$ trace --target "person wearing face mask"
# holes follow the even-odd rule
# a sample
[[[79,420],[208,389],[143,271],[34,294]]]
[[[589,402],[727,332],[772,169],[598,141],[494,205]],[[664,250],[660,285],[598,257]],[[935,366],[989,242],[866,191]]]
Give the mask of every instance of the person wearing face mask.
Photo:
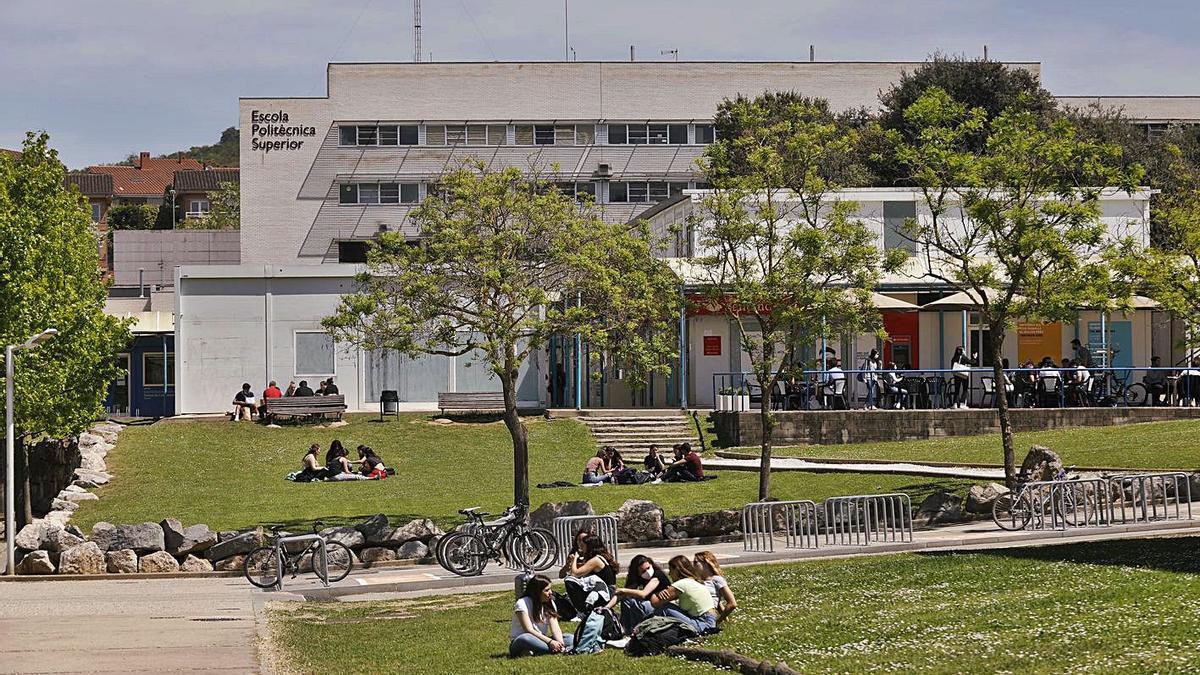
[[[653,594],[670,586],[670,581],[666,575],[650,557],[638,554],[632,559],[624,586],[616,589],[614,596],[607,606],[611,609],[619,604],[619,617],[626,634],[630,634],[635,626],[655,613],[650,601]]]

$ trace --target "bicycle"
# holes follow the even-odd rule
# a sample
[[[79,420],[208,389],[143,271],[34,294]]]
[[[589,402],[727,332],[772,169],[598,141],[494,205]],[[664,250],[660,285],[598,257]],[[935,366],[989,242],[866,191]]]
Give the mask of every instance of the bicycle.
[[[1065,484],[1060,488],[1056,486],[1052,487],[1049,499],[1043,498],[1040,491],[1036,496],[1029,486],[1032,482],[1024,470],[1019,473],[1013,490],[1000,496],[993,502],[992,519],[998,527],[1007,531],[1025,530],[1036,514],[1039,518],[1061,516],[1066,523],[1072,525],[1081,524],[1077,515],[1078,508],[1084,505],[1084,514],[1088,513],[1088,506],[1095,506],[1096,495],[1090,495],[1085,485],[1069,485],[1073,481],[1077,481],[1081,477],[1067,475],[1075,466],[1058,470],[1052,481]]]
[[[469,519],[466,528],[443,537],[435,548],[435,556],[443,569],[460,576],[478,576],[490,561],[505,562],[525,570],[542,571],[552,567],[558,555],[558,545],[550,531],[539,528],[530,528],[527,523],[527,506],[517,505],[507,509],[499,519],[489,522],[483,520],[488,514],[479,511],[478,507],[458,510]]]
[[[271,526],[271,543],[254,549],[247,555],[243,564],[243,572],[249,582],[259,588],[280,588],[283,574],[290,572],[293,579],[303,571],[311,571],[326,585],[340,581],[348,575],[353,565],[353,556],[349,548],[339,542],[328,542],[318,533],[323,524],[318,520],[313,526],[311,535],[290,536],[282,532],[283,525]],[[288,552],[289,544],[305,544],[293,552]]]

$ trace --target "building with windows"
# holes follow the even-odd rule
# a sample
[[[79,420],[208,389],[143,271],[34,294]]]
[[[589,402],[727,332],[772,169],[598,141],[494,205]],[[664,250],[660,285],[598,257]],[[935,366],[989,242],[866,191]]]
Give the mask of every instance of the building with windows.
[[[475,160],[491,167],[536,168],[574,194],[591,196],[608,221],[625,222],[644,216],[666,218],[664,204],[681,205],[686,191],[706,188],[697,161],[714,138],[712,116],[723,98],[788,89],[826,98],[835,110],[877,106],[878,92],[921,63],[874,62],[529,62],[521,63],[387,63],[329,64],[324,97],[241,98],[241,264],[177,267],[178,410],[185,413],[224,410],[243,381],[259,389],[268,381],[318,380],[335,375],[351,409],[373,409],[382,390],[397,390],[404,405],[429,408],[439,391],[497,390],[498,385],[469,365],[469,356],[409,361],[332,344],[319,325],[352,287],[368,242],[387,231],[418,235],[406,217],[444,170]],[[591,381],[579,398],[586,405],[678,405],[683,396],[698,404],[698,379],[681,372],[638,393],[625,390],[614,372]],[[522,401],[560,403],[575,396],[555,385],[565,364],[588,363],[565,344],[555,344],[526,367],[521,384]],[[1127,112],[1147,125],[1200,122],[1200,98],[1144,97],[1129,101]],[[887,348],[905,352],[915,365],[935,358],[925,314],[889,318],[889,327],[910,340]],[[871,200],[885,247],[897,244],[886,225],[914,214],[912,196]],[[938,289],[916,285],[880,290],[915,307],[939,298]],[[1089,96],[1064,99],[1081,107],[1094,101]],[[1039,73],[1038,62],[1009,64]],[[699,353],[714,349],[716,340],[706,340]]]
[[[212,207],[210,194],[218,190],[225,184],[231,183],[235,185],[239,182],[239,168],[206,168],[201,170],[190,169],[175,171],[173,175],[172,188],[175,192],[176,211],[183,219],[202,220],[207,217]]]

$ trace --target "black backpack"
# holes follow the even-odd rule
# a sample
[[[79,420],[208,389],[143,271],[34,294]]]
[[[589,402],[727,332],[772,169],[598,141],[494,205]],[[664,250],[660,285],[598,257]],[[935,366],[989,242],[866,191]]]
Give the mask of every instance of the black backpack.
[[[633,657],[658,655],[663,653],[668,647],[680,644],[690,639],[698,637],[698,633],[689,625],[675,618],[655,616],[647,619],[638,624],[624,650],[627,655]]]

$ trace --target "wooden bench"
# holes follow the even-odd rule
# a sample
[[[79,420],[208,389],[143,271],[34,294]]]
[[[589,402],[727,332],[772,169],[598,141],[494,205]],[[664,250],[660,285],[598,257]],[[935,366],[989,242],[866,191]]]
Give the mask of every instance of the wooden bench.
[[[447,411],[477,413],[487,413],[504,412],[505,408],[503,392],[438,392],[438,407],[444,415]]]
[[[326,419],[332,416],[339,420],[347,408],[344,401],[344,395],[319,396],[287,397],[265,399],[265,408],[262,413],[264,417],[272,419],[282,417],[307,420]]]

